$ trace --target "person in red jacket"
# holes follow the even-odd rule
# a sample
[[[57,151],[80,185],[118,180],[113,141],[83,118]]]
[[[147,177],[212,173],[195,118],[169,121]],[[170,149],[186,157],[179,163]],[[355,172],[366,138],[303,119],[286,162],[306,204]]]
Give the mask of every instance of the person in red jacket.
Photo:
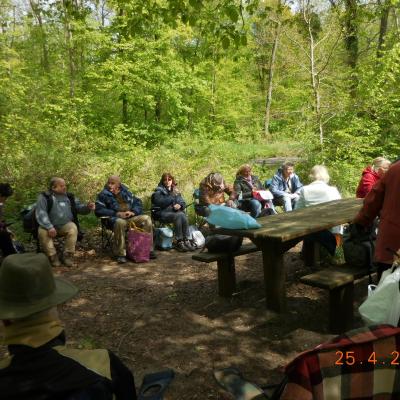
[[[382,157],[377,157],[372,161],[372,165],[367,167],[363,170],[361,179],[357,188],[356,195],[357,198],[364,198],[370,191],[374,185],[385,173],[389,169],[390,165],[390,161]]]
[[[394,260],[394,252],[400,248],[400,203],[399,199],[400,187],[400,162],[396,162],[373,187],[364,200],[363,206],[353,222],[366,227],[371,225],[378,215],[380,220],[376,243],[374,260],[378,266],[378,274],[391,266]]]

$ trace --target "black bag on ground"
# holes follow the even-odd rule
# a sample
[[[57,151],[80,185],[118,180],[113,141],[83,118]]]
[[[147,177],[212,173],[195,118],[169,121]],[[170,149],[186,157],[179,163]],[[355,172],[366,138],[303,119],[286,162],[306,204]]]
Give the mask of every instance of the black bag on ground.
[[[376,223],[374,223],[372,227],[367,229],[357,224],[350,224],[345,231],[343,237],[343,252],[346,263],[353,266],[361,268],[365,267],[366,268],[372,269],[372,265],[375,248],[376,232]]]
[[[210,235],[205,238],[205,248],[207,248],[208,252],[213,253],[217,253],[226,252],[231,253],[239,250],[243,242],[243,238],[234,236],[215,234],[217,235]]]

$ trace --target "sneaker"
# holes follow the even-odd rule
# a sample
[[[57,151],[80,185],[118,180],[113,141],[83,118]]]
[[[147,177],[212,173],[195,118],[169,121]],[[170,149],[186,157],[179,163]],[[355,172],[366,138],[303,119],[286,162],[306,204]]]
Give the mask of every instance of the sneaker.
[[[152,259],[156,259],[157,257],[157,256],[154,250],[153,250],[151,251],[150,252],[150,257],[148,258]]]
[[[67,253],[65,253],[63,259],[63,264],[68,267],[73,267],[74,263],[73,258],[73,254]]]
[[[61,265],[61,263],[59,259],[57,254],[50,256],[49,259],[50,262],[53,267],[60,267]]]
[[[187,252],[188,250],[188,249],[185,245],[184,241],[183,240],[179,240],[175,242],[174,248],[178,251],[183,252]]]
[[[184,242],[185,247],[189,250],[187,251],[195,251],[196,249],[196,248],[189,239],[185,239]]]
[[[119,264],[123,264],[128,262],[127,258],[124,256],[119,256],[117,257],[117,261]]]

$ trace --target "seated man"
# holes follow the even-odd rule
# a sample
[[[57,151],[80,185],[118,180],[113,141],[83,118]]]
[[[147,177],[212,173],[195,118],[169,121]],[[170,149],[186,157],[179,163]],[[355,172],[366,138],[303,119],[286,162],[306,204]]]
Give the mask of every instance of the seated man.
[[[131,220],[139,227],[153,236],[152,222],[150,216],[143,215],[142,201],[131,193],[126,186],[122,184],[119,176],[110,176],[102,191],[99,194],[96,201],[96,207],[95,214],[99,217],[110,217],[110,228],[114,230],[113,251],[119,263],[126,263],[126,232]],[[150,251],[150,258],[155,259],[156,257],[154,251]]]
[[[303,185],[300,181],[299,177],[294,173],[294,164],[290,162],[286,162],[277,172],[274,176],[271,183],[270,190],[274,196],[274,204],[283,206],[283,207],[286,212],[290,211],[294,208],[297,201],[299,197],[299,191]]]
[[[341,199],[341,196],[336,187],[330,186],[328,184],[330,179],[328,171],[326,167],[321,165],[315,165],[311,170],[310,174],[311,184],[301,187],[299,194],[299,198],[294,208],[299,209],[318,204],[335,200]],[[328,252],[333,256],[335,252],[337,243],[343,232],[342,225],[326,230],[311,234],[304,239],[304,243],[311,242],[318,242],[327,249]]]
[[[49,191],[40,194],[37,201],[35,214],[38,225],[38,237],[42,251],[48,256],[52,265],[56,267],[61,265],[53,240],[57,236],[61,236],[65,237],[63,264],[69,267],[73,265],[73,258],[78,235],[78,230],[79,224],[77,218],[77,213],[83,214],[87,214],[95,208],[94,202],[90,202],[85,205],[80,203],[71,193],[67,193],[65,180],[58,177],[54,177],[50,180]]]
[[[8,198],[13,194],[13,190],[9,183],[0,183],[0,249],[4,258],[8,255],[13,254],[16,252],[13,245],[12,240],[12,232],[6,227],[8,226],[6,222],[3,218],[3,208],[4,204]]]
[[[43,253],[13,254],[5,258],[0,268],[0,318],[4,325],[3,345],[7,345],[9,354],[0,364],[0,391],[2,399],[50,400],[54,399],[67,400],[83,399],[88,400],[133,400],[137,398],[132,374],[116,355],[104,349],[80,350],[65,347],[65,334],[63,325],[58,315],[56,306],[65,302],[75,295],[78,289],[69,282],[53,277],[49,261]]]
[[[224,205],[230,207],[237,208],[236,201],[237,195],[232,186],[225,183],[223,176],[218,172],[216,173],[211,173],[201,181],[199,188],[199,204],[196,204],[195,210],[198,215],[203,216],[207,216],[209,211],[207,206],[211,204],[218,205]],[[225,200],[225,193],[229,196],[228,200]]]

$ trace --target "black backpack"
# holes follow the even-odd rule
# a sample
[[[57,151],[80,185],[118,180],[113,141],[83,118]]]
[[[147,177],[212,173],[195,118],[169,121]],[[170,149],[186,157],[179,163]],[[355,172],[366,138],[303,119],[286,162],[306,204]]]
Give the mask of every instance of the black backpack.
[[[231,253],[239,250],[241,246],[243,241],[243,237],[231,236],[227,235],[213,234],[215,235],[210,235],[205,238],[205,248],[207,248],[208,252],[213,253],[219,253],[224,252]]]
[[[343,237],[343,251],[345,260],[347,264],[360,268],[366,268],[370,271],[372,270],[375,247],[377,223],[375,223],[369,229],[356,224],[350,224],[345,231]]]
[[[36,218],[36,202],[20,212],[24,232],[30,233],[35,240],[39,239],[38,238],[38,231],[39,225]],[[76,225],[78,229],[78,241],[82,240],[84,234],[80,227],[74,194],[68,192],[67,196],[70,201],[71,205],[71,211],[73,215],[73,221]],[[41,194],[46,198],[47,204],[47,213],[50,213],[53,205],[53,200],[52,195],[48,192],[42,192]]]

